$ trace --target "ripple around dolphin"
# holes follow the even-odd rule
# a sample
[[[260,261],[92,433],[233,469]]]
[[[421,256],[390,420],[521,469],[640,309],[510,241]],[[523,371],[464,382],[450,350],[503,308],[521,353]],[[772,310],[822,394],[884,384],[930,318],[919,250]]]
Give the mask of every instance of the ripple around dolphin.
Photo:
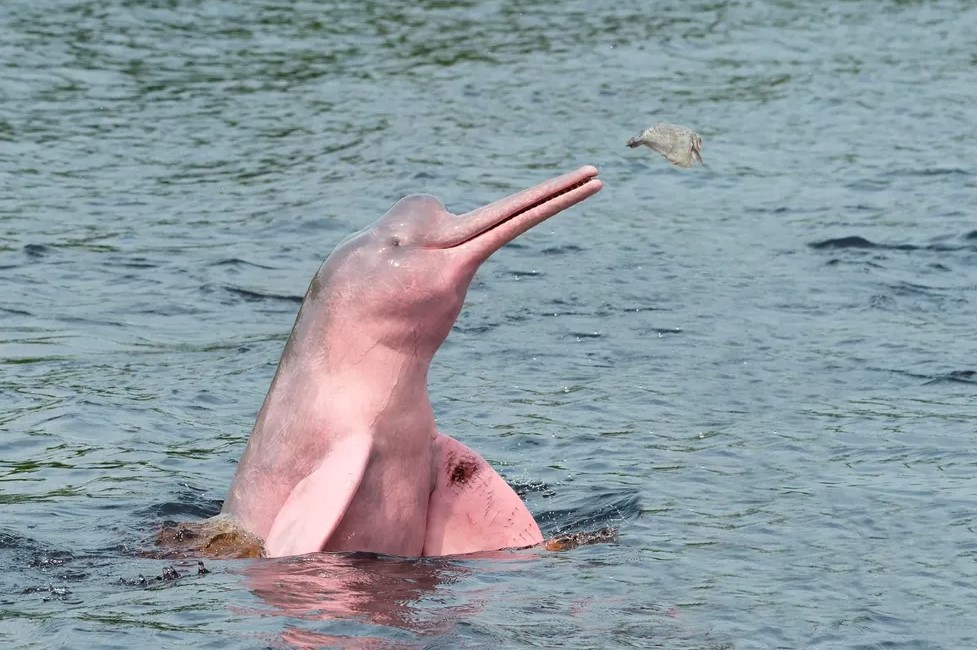
[[[918,250],[943,252],[962,251],[977,251],[977,246],[968,244],[963,245],[932,244],[928,245],[877,243],[858,235],[854,235],[812,242],[808,244],[810,248],[818,250],[831,249],[866,249],[912,251]],[[977,239],[977,230],[962,236],[966,240]]]
[[[958,383],[977,384],[977,370],[956,370],[933,378],[925,384],[929,385],[943,383]]]
[[[977,384],[977,370],[971,369],[965,369],[961,370],[953,370],[942,373],[932,374],[927,374],[902,370],[888,370],[888,372],[920,380],[922,380],[922,385],[959,384]]]
[[[265,293],[226,285],[221,287],[227,292],[249,302],[280,301],[297,304],[301,304],[304,296]]]
[[[620,491],[603,492],[577,500],[573,507],[539,511],[534,514],[545,535],[559,535],[571,533],[587,532],[610,527],[619,528],[621,524],[634,519],[640,515],[641,510],[638,493],[630,489]]]
[[[83,563],[76,563],[76,554],[71,551],[53,548],[32,538],[14,533],[0,531],[0,558],[4,567],[15,568],[23,572],[21,577],[24,581],[17,585],[4,585],[4,576],[0,573],[0,592],[9,596],[18,594],[22,597],[40,593],[42,601],[55,600],[81,602],[75,599],[70,598],[71,590],[65,583],[78,583],[91,577],[91,569]],[[11,600],[7,604],[22,604]]]
[[[637,491],[623,490],[602,492],[575,501],[571,507],[545,510],[536,509],[534,515],[546,537],[582,533],[590,533],[611,528],[617,530],[623,524],[640,516],[641,508]],[[208,497],[203,489],[184,484],[183,489],[171,500],[158,503],[142,509],[136,513],[144,530],[153,530],[174,520],[204,519],[215,516],[220,512],[222,501]],[[532,493],[536,493],[546,499],[556,496],[558,492],[545,483],[537,481],[528,482],[515,480],[508,480],[513,489],[523,498]],[[595,537],[594,542],[607,541]]]
[[[276,614],[295,622],[319,622],[315,630],[288,627],[283,638],[304,638],[327,644],[365,638],[387,639],[398,630],[448,643],[466,633],[462,622],[486,605],[477,593],[454,585],[483,583],[488,589],[500,584],[498,576],[546,561],[550,554],[535,552],[452,558],[400,558],[367,553],[314,554],[302,557],[226,563],[208,561],[209,570],[196,560],[178,560],[167,563],[159,559],[134,557],[127,543],[94,551],[58,549],[14,532],[0,531],[0,558],[5,566],[18,567],[19,584],[12,585],[0,574],[0,591],[16,597],[0,599],[1,603],[24,616],[42,606],[48,612],[89,602],[113,591],[147,590],[147,594],[192,580],[201,593],[212,591],[226,597],[227,580],[243,580],[249,592],[259,599],[258,605],[246,600],[238,606],[261,615]],[[639,511],[637,493],[611,490],[593,495],[575,507],[546,511],[538,515],[545,528],[555,532],[590,531],[636,517]],[[205,490],[185,485],[172,499],[138,511],[140,520],[212,516],[220,509],[220,501],[207,498]],[[641,614],[652,614],[648,621],[658,633],[668,617],[662,607],[654,606]],[[667,636],[690,634],[684,627],[674,625],[664,630]],[[179,598],[171,594],[151,597],[170,603]],[[592,541],[610,541],[614,536],[606,534]],[[681,643],[674,647],[703,647]],[[328,623],[329,636],[320,632]],[[452,594],[446,602],[442,593]],[[115,615],[111,606],[106,615]]]
[[[210,263],[210,266],[221,266],[244,267],[261,268],[259,269],[271,270],[276,268],[272,266],[259,264],[255,262],[238,258],[225,258]]]
[[[187,486],[186,489],[181,492],[176,501],[169,501],[152,505],[137,512],[141,519],[148,520],[147,530],[154,524],[158,524],[160,520],[189,518],[198,518],[203,519],[218,515],[223,501],[207,498],[201,490]]]
[[[28,244],[23,247],[23,251],[28,259],[37,260],[48,256],[54,250],[50,247],[42,244]]]

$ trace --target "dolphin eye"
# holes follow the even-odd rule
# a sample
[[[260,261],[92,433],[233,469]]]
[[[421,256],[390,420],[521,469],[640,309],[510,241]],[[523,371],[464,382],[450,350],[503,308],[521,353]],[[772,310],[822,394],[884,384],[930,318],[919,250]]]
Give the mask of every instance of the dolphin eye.
[[[395,247],[399,247],[401,243],[401,242],[400,238],[396,236],[392,236],[390,240],[390,244]]]

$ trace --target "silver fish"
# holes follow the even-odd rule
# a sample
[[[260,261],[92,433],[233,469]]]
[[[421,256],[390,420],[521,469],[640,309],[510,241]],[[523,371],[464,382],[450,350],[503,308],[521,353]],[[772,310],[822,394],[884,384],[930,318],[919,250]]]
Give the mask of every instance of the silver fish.
[[[704,164],[701,155],[702,140],[698,134],[686,127],[659,122],[627,142],[628,147],[635,148],[641,145],[645,145],[662,155],[667,160],[674,165],[686,168],[690,167],[696,162]]]

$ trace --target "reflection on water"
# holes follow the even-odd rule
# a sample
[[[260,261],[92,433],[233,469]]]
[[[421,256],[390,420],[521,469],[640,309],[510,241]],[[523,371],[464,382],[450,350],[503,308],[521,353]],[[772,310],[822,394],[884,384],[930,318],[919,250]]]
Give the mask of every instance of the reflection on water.
[[[436,647],[481,647],[488,639],[477,636],[472,640],[468,627],[496,603],[507,603],[517,608],[524,596],[507,593],[506,574],[520,572],[527,562],[540,562],[539,553],[519,552],[499,552],[461,559],[440,558],[408,559],[366,554],[314,554],[298,558],[253,561],[241,569],[247,585],[267,608],[241,613],[286,616],[289,620],[279,639],[285,646],[298,648],[329,647],[357,648]],[[642,638],[645,647],[687,647],[727,649],[732,646],[701,630],[691,632],[675,622],[680,616],[677,608],[649,605],[631,598],[611,597],[609,603],[632,614],[635,629],[643,622],[651,625],[635,638]],[[566,616],[591,629],[607,603],[598,603],[594,596],[576,597],[567,592],[566,597],[523,603],[543,621]],[[562,635],[555,630],[545,630],[555,642]],[[492,645],[504,644],[504,636],[496,636]]]
[[[296,620],[285,629],[283,640],[298,647],[315,647],[337,643],[344,647],[357,646],[362,642],[367,648],[392,641],[389,630],[376,631],[371,628],[377,626],[410,632],[407,640],[448,635],[457,621],[467,619],[475,613],[471,604],[453,605],[441,602],[434,609],[417,607],[420,600],[433,598],[441,584],[449,585],[464,579],[467,572],[462,566],[443,560],[413,560],[364,554],[316,554],[293,559],[250,562],[243,570],[247,585],[273,612]],[[345,634],[337,636],[335,621],[348,621]]]

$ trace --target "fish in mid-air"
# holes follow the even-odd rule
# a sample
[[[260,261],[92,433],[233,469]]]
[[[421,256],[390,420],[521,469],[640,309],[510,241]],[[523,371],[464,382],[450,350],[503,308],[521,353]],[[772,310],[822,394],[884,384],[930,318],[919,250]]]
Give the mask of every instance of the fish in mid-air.
[[[643,144],[657,152],[674,165],[685,168],[691,167],[696,162],[704,164],[701,155],[702,140],[699,135],[687,127],[660,122],[645,130],[627,142],[628,147],[635,148]]]

